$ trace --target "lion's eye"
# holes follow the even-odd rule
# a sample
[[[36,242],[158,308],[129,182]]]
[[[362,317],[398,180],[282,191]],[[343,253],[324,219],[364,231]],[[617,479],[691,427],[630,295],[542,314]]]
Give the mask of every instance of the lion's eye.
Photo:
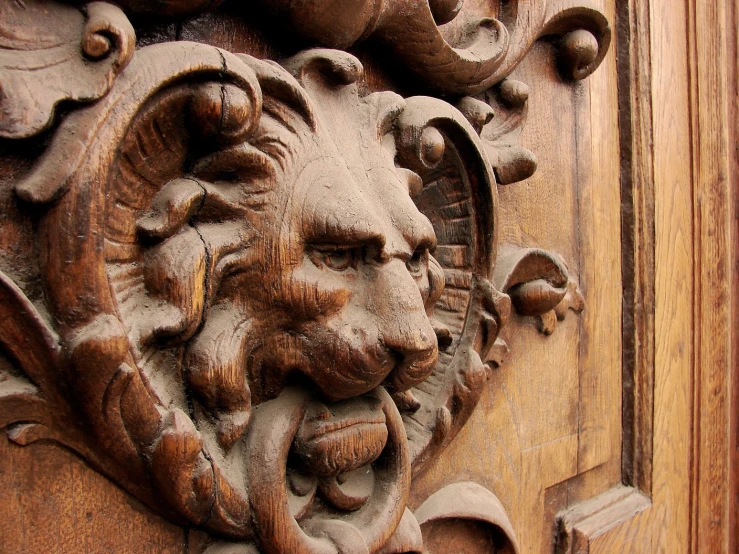
[[[415,251],[413,255],[406,264],[409,271],[412,275],[417,276],[421,275],[426,265],[427,254],[428,250],[426,249],[420,249]]]
[[[335,271],[344,271],[353,265],[354,259],[354,254],[353,250],[347,250],[338,250],[324,253],[323,260],[326,266]]]
[[[356,268],[359,259],[360,253],[356,247],[343,247],[328,245],[315,248],[311,257],[317,266],[324,266],[334,271],[342,272],[350,268]]]

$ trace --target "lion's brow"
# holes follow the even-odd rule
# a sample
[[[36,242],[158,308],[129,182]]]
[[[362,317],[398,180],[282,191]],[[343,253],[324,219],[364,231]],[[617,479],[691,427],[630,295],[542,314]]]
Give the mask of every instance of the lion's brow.
[[[350,225],[344,225],[340,221],[338,225],[334,224],[319,225],[322,232],[315,236],[311,242],[318,243],[345,245],[371,245],[379,248],[383,248],[386,242],[385,234],[369,225],[361,225],[355,221]]]

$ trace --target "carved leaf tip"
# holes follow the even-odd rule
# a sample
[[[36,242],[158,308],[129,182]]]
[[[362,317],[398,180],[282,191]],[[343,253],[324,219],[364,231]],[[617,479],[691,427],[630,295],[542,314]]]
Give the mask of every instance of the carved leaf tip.
[[[34,384],[48,394],[53,393],[53,385],[56,375],[60,352],[59,337],[16,283],[7,275],[0,270],[0,343]]]
[[[559,43],[559,62],[560,70],[565,77],[575,80],[580,80],[587,76],[590,69],[598,57],[599,49],[598,39],[590,32],[584,29],[578,29],[564,36]]]
[[[0,47],[3,51],[0,61],[0,74],[2,78],[2,97],[0,113],[0,137],[15,139],[29,138],[52,126],[56,106],[62,101],[89,102],[97,100],[107,93],[118,75],[132,59],[135,46],[135,31],[119,7],[100,2],[89,3],[84,9],[85,15],[78,9],[60,3],[28,0],[25,4],[10,2],[0,26]]]
[[[610,24],[604,14],[586,0],[580,0],[577,5],[566,7],[558,8],[548,15],[543,31],[542,36],[551,35],[560,38],[556,43],[559,69],[564,78],[574,80],[582,80],[591,75],[600,65],[609,49],[612,37]]]
[[[362,78],[364,71],[362,64],[356,57],[343,51],[317,48],[304,51],[283,62],[283,67],[293,74],[301,82],[312,75],[319,75],[334,85],[349,85],[356,82]]]
[[[437,25],[442,25],[450,22],[454,20],[464,6],[464,0],[428,0],[429,5],[434,19]]]
[[[443,544],[444,536],[433,536],[432,530],[434,525],[441,522],[453,522],[474,521],[484,525],[490,526],[491,530],[501,538],[501,548],[495,551],[507,554],[518,554],[519,548],[512,524],[500,500],[489,490],[474,482],[462,482],[448,485],[430,496],[414,513],[426,539],[426,546],[431,548],[431,552]]]
[[[503,249],[498,259],[494,279],[495,285],[510,295],[513,306],[518,314],[537,318],[537,327],[544,335],[551,335],[556,327],[556,322],[564,319],[569,308],[578,313],[584,309],[584,298],[560,256],[540,249],[509,247]]]

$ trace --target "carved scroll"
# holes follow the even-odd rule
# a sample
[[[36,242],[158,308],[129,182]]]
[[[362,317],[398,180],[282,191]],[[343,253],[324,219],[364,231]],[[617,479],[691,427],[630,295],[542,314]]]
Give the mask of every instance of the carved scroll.
[[[391,2],[379,2],[372,0],[353,0],[350,7],[342,0],[317,0],[297,3],[284,0],[259,0],[262,9],[309,42],[336,48],[347,48],[370,37],[387,47],[394,59],[399,59],[401,67],[414,73],[416,77],[428,90],[449,95],[472,95],[482,92],[506,78],[524,57],[536,40],[544,36],[558,36],[559,64],[564,76],[571,79],[583,79],[598,67],[610,45],[611,33],[608,21],[600,12],[585,2],[552,2],[545,0],[514,0],[508,3],[501,16],[488,2],[477,3],[454,0],[402,0]]]
[[[107,93],[117,75],[125,68],[132,58],[135,40],[134,30],[125,16],[117,7],[101,2],[86,4],[84,11],[55,2],[28,0],[23,2],[7,1],[0,4],[0,73],[2,77],[2,95],[0,99],[0,137],[21,138],[32,136],[51,124],[55,108],[61,101],[87,102],[98,99]]]

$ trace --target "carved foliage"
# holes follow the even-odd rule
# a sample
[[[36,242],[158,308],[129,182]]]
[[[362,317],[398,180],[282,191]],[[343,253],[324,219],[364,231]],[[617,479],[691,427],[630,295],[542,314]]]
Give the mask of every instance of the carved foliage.
[[[21,138],[32,136],[50,125],[56,105],[63,101],[86,102],[98,99],[108,91],[117,75],[126,67],[133,55],[135,39],[134,31],[128,20],[117,7],[99,2],[88,3],[83,11],[58,3],[39,0],[5,1],[0,6],[0,73],[2,80],[0,103],[0,137]]]
[[[427,90],[452,95],[474,95],[487,89],[506,78],[521,61],[537,39],[546,36],[558,37],[559,65],[565,78],[584,79],[597,68],[607,52],[611,38],[610,26],[603,14],[586,2],[579,2],[575,5],[544,0],[514,0],[506,3],[505,8],[493,8],[499,2],[467,2],[456,0],[399,0],[391,2],[378,2],[374,0],[352,0],[349,7],[344,0],[315,0],[297,3],[284,0],[260,0],[258,4],[269,14],[311,43],[337,48],[347,48],[370,37],[388,48],[401,67],[413,72],[416,78]]]

